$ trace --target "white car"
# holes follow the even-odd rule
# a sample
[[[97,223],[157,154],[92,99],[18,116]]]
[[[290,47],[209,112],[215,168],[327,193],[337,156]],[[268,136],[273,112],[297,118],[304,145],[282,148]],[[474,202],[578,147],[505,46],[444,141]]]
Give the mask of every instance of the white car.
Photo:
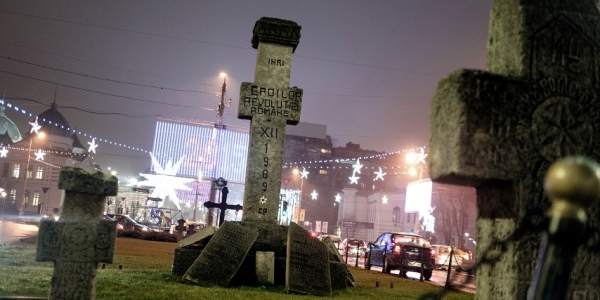
[[[441,269],[448,269],[450,261],[451,246],[443,245],[432,245],[432,248],[435,252],[435,264],[436,268]],[[455,247],[454,248],[452,263],[452,268],[458,271],[462,271],[462,266],[465,259],[465,254],[468,261],[469,254]]]

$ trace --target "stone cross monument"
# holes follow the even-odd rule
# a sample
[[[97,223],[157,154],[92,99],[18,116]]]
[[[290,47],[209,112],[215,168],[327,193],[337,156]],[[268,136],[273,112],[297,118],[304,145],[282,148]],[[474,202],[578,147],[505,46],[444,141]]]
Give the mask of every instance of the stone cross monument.
[[[112,196],[117,195],[118,187],[117,178],[113,176],[108,177],[100,172],[88,172],[78,168],[62,167],[59,176],[58,188],[66,190],[61,217],[59,221],[43,220],[40,223],[37,247],[36,261],[54,261],[54,270],[51,291],[49,299],[95,299],[95,283],[96,271],[98,263],[112,263],[114,254],[116,234],[116,226],[115,222],[101,220],[106,196]]]
[[[573,1],[495,0],[492,7],[488,44],[486,71],[461,70],[449,75],[440,82],[431,106],[430,165],[431,177],[437,182],[476,186],[478,211],[477,226],[477,256],[480,261],[485,253],[487,260],[476,271],[477,299],[526,299],[540,240],[536,231],[523,227],[524,222],[542,218],[550,203],[543,193],[543,178],[551,163],[566,155],[583,155],[598,160],[600,156],[600,114],[598,64],[599,66],[600,16],[596,1],[589,0]],[[566,299],[600,299],[599,273],[600,257],[582,246],[575,257]],[[599,204],[591,206],[590,221],[596,224],[600,221]],[[507,247],[488,249],[491,244],[508,239]]]
[[[282,170],[286,124],[295,125],[299,122],[303,90],[295,87],[289,87],[292,54],[299,42],[301,27],[294,22],[272,18],[262,18],[257,21],[253,30],[252,46],[257,49],[257,60],[254,83],[242,83],[241,87],[238,114],[238,119],[251,119],[247,169],[242,220],[247,222],[276,223],[282,175]]]

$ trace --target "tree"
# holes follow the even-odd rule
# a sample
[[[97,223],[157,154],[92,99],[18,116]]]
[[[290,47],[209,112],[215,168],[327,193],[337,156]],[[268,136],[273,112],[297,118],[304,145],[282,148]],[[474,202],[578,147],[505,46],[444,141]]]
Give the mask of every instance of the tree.
[[[475,228],[476,214],[476,203],[475,190],[472,188],[437,184],[434,189],[434,196],[431,203],[436,207],[433,214],[436,219],[436,224],[435,229],[438,236],[442,236],[444,243],[449,245],[453,244],[453,238],[456,237],[454,245],[464,249],[466,245],[466,240],[465,233],[473,233]]]

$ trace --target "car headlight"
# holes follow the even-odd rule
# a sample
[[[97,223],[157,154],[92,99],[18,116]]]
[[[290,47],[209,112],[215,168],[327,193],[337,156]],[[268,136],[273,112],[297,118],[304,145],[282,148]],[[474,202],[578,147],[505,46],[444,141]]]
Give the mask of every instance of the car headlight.
[[[142,231],[148,231],[148,227],[144,226],[143,228],[142,226]]]

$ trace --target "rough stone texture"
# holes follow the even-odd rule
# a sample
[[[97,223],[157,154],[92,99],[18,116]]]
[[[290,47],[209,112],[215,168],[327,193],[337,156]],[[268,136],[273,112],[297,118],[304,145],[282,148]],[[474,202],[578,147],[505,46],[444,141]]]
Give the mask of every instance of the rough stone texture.
[[[598,100],[598,46],[600,22],[598,9],[594,1],[570,1],[496,0],[492,7],[486,71],[459,70],[440,82],[431,107],[429,166],[432,178],[438,182],[475,186],[477,190],[478,215],[477,226],[477,252],[478,260],[492,242],[508,238],[516,228],[522,225],[522,215],[528,220],[539,219],[550,203],[543,193],[543,177],[552,162],[566,155],[583,155],[599,160],[600,109]],[[525,299],[539,246],[539,239],[534,230],[530,229],[510,241],[506,250],[489,252],[495,259],[476,270],[477,299]],[[600,294],[600,257],[582,247],[575,260],[568,293],[568,299],[593,299]],[[600,206],[596,204],[589,211],[590,223],[598,227]]]
[[[216,233],[217,229],[216,227],[212,226],[208,226],[203,229],[191,235],[186,237],[180,241],[179,242],[179,247],[184,248],[203,241],[211,237]],[[203,243],[204,245],[207,243]]]
[[[340,290],[341,289],[346,289],[347,285],[348,277],[349,272],[346,264],[342,262],[330,261],[329,263],[330,269],[331,283],[332,289]]]
[[[274,285],[275,281],[275,259],[274,252],[256,251],[256,274],[257,280],[259,285]]]
[[[263,18],[255,24],[253,39],[253,44],[257,50],[257,59],[254,83],[242,83],[238,111],[238,118],[251,120],[246,181],[243,209],[243,221],[253,222],[276,223],[281,182],[284,147],[284,141],[286,124],[294,125],[299,123],[303,89],[289,87],[293,48],[299,43],[300,29],[294,22],[268,18]]]
[[[289,292],[324,296],[332,294],[332,286],[329,261],[328,252],[325,244],[313,237],[304,229],[292,222],[289,227],[288,233],[287,254],[286,279],[286,291]]]
[[[226,221],[213,236],[194,263],[187,271],[184,275],[182,279],[204,286],[209,286],[218,285],[223,287],[227,286],[246,257],[248,252],[258,236],[258,232],[252,230],[234,223]]]
[[[179,247],[175,249],[173,262],[172,267],[172,274],[178,276],[183,276],[192,265],[199,256],[203,249],[189,248],[181,248]]]
[[[116,234],[116,222],[101,220],[103,210],[104,196],[117,194],[117,181],[115,176],[108,177],[98,172],[89,172],[79,169],[66,167],[61,169],[59,177],[59,188],[67,188],[60,221],[44,220],[40,221],[36,257],[36,261],[54,261],[54,269],[50,299],[95,299],[95,283],[96,271],[98,262],[112,263],[114,254]]]
[[[264,43],[271,43],[283,45],[292,46],[294,51],[299,43],[301,26],[292,21],[273,18],[263,17],[256,22],[253,30],[252,45],[254,49],[258,48],[259,42]]]
[[[330,260],[338,262],[344,262],[344,260],[342,256],[341,256],[337,247],[331,239],[330,237],[326,237],[326,238],[321,241],[325,244],[325,245],[328,251],[329,257]]]

